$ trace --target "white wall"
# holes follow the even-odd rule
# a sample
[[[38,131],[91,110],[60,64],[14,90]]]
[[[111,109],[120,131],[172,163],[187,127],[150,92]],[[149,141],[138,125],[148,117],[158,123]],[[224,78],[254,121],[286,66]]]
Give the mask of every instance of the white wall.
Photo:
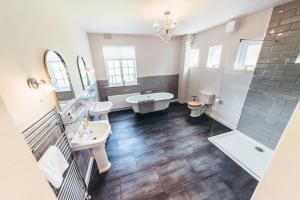
[[[205,89],[205,90],[209,90],[218,96],[221,96],[224,102],[222,105],[214,105],[212,108],[211,113],[232,127],[237,127],[238,122],[250,83],[253,72],[238,71],[234,70],[234,65],[239,45],[240,39],[263,39],[265,34],[270,17],[272,9],[268,9],[248,16],[242,17],[239,20],[240,24],[237,32],[229,34],[225,33],[225,24],[206,31],[195,34],[194,37],[193,48],[200,48],[199,66],[196,68],[191,68],[190,71],[188,93],[188,97],[192,95],[198,95],[198,91]],[[219,69],[207,69],[206,66],[209,46],[223,44],[222,57],[220,67]]]
[[[97,80],[107,80],[102,50],[102,47],[106,45],[131,45],[135,46],[137,66],[138,77],[154,76],[159,75],[171,75],[178,74],[179,50],[179,43],[176,39],[176,42],[164,43],[161,40],[154,36],[134,35],[112,35],[112,39],[104,39],[104,35],[102,34],[89,33],[88,35],[93,59],[95,66],[96,76]]]
[[[45,0],[41,1],[31,0],[0,0],[0,42],[1,46],[0,51],[0,82],[0,94],[14,122],[21,131],[48,111],[57,103],[54,94],[40,90],[33,90],[28,87],[26,82],[28,78],[33,77],[37,79],[43,78],[49,81],[46,74],[43,61],[44,52],[48,49],[53,49],[58,51],[64,58],[70,73],[71,78],[76,96],[82,92],[82,87],[77,67],[76,58],[80,54],[86,59],[87,65],[92,66],[92,62],[87,38],[87,34],[77,27],[67,16],[59,0]]]
[[[13,123],[7,111],[1,98],[0,99],[0,116],[1,128],[0,141],[2,141],[0,147],[0,154],[1,158],[0,173],[1,181],[0,179],[1,195],[1,199],[20,200],[41,200],[39,199],[48,200],[55,200],[56,198],[50,186],[35,163],[35,159],[32,154],[25,141]]]
[[[276,149],[275,150],[273,158],[267,171],[263,178],[258,185],[253,195],[252,200],[282,200],[284,199],[289,200],[293,200],[300,199],[299,187],[300,173],[300,162],[299,157],[300,151],[300,147],[299,143],[300,139],[300,133],[299,135],[300,125],[299,123],[300,119],[300,105],[299,102],[282,136]]]

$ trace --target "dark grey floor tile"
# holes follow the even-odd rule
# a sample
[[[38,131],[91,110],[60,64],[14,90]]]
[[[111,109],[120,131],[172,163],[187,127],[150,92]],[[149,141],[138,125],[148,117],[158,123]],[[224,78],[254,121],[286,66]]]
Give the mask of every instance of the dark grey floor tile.
[[[171,147],[163,148],[168,158],[171,160],[177,159],[184,158],[192,154],[197,151],[190,145],[188,145],[186,146],[181,148],[175,147]]]
[[[121,191],[120,186],[114,186],[109,189],[107,190],[100,190],[94,197],[93,195],[93,199],[102,200],[121,200]]]
[[[136,160],[137,168],[139,171],[142,170],[156,166],[157,166],[164,163],[168,162],[169,160],[164,151],[162,149],[160,150],[147,152],[142,154],[138,153],[136,157],[135,156]]]
[[[184,159],[180,159],[182,160],[174,160],[156,167],[156,170],[160,177],[160,180],[166,193],[177,192],[175,191],[181,190],[180,189],[190,185],[194,182],[195,178],[197,175],[192,171],[191,167],[188,162]]]
[[[186,139],[179,138],[181,139],[177,139],[170,141],[166,141],[168,142],[161,143],[161,146],[164,148],[171,148],[175,149],[176,148],[183,148],[189,146],[190,146],[188,140]]]
[[[191,146],[196,150],[198,151],[205,150],[210,144],[211,146],[211,144],[206,137],[205,137],[198,135],[196,136],[191,136],[187,138],[186,139]]]
[[[137,168],[134,156],[130,154],[130,156],[128,156],[120,157],[116,159],[110,160],[111,164],[111,168],[106,174],[107,179],[113,179],[120,178],[123,176],[137,172]]]
[[[141,145],[143,142],[143,138],[133,137],[135,138],[120,139],[118,142],[118,143],[120,147],[120,148],[124,148],[128,147]]]
[[[219,180],[214,177],[211,177],[213,178],[204,179],[197,183],[187,188],[187,193],[188,191],[189,197],[193,200],[235,200],[236,198],[232,191],[229,188],[225,183]]]
[[[112,165],[112,170],[114,167],[115,166],[127,164],[131,164],[136,162],[135,161],[134,153],[124,153],[120,151],[118,155],[118,156],[113,159],[110,160],[110,161]]]
[[[162,193],[163,193],[162,187],[157,173],[154,168],[150,169],[132,174],[133,175],[126,176],[121,179],[121,196],[123,200],[132,199],[148,199],[156,196]]]
[[[187,192],[185,191],[180,191],[178,192],[170,193],[167,197],[166,199],[169,200],[191,200]]]
[[[198,173],[198,175],[204,178],[215,174],[220,172],[223,169],[218,165],[223,161],[208,153],[197,152],[193,154],[192,154],[186,158],[187,160],[190,164],[194,172]]]
[[[168,194],[164,193],[161,194],[154,197],[148,200],[191,200],[187,192],[183,190],[182,191],[178,191],[171,193]]]
[[[159,177],[157,172],[156,172],[155,168],[151,168],[144,170],[134,173],[130,175],[125,176],[120,179],[120,182],[123,183],[134,182],[138,182],[142,180],[142,179],[147,180],[158,181]]]
[[[92,199],[100,200],[105,199],[116,199],[116,200],[121,198],[120,193],[121,195],[121,191],[120,187],[121,185],[121,181],[122,180],[118,179],[109,180],[104,172],[104,174],[99,174],[95,167],[94,169],[93,167],[93,177],[89,184],[89,192],[92,197]],[[98,184],[100,182],[103,184]]]

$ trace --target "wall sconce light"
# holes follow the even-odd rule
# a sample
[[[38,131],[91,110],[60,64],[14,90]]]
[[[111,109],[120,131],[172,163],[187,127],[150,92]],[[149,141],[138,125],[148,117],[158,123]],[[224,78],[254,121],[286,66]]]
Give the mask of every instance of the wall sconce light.
[[[47,83],[45,80],[41,79],[40,80],[40,81],[37,80],[33,78],[31,78],[27,80],[27,82],[28,86],[32,89],[37,89],[42,85],[46,85]]]

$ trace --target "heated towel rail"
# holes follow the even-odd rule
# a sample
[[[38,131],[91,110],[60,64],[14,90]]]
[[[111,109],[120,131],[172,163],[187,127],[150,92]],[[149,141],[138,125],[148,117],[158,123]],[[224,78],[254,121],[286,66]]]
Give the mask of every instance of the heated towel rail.
[[[58,199],[59,200],[85,200],[90,198],[87,191],[87,187],[84,180],[80,174],[79,169],[75,160],[67,137],[64,132],[65,128],[62,120],[58,112],[57,106],[55,107],[41,118],[24,131],[22,133],[28,145],[31,149],[33,154],[37,161],[38,161],[47,149],[52,145],[58,147],[68,162],[69,163],[69,167],[63,176],[64,178],[61,187],[57,189],[51,186]]]

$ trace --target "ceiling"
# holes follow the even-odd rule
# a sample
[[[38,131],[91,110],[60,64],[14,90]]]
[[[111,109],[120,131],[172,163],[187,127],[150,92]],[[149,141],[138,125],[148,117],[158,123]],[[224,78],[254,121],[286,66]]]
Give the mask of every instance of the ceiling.
[[[139,34],[154,34],[153,27],[154,21],[160,19],[165,11],[169,10],[176,19],[178,23],[177,28],[177,34],[180,35],[199,32],[204,30],[226,22],[231,19],[275,6],[289,1],[291,0],[64,0],[65,7],[76,21],[85,31],[95,33]]]

